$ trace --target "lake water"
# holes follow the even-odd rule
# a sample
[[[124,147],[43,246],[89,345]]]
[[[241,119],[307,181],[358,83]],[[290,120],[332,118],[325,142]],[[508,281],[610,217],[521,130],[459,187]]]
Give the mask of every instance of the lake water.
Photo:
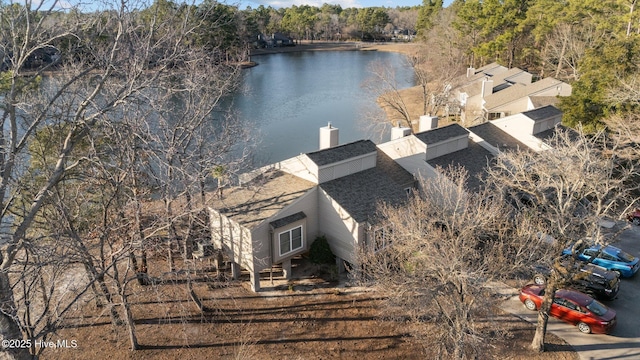
[[[376,142],[388,137],[389,126],[381,136],[379,128],[373,129],[369,120],[373,116],[384,116],[375,101],[375,96],[362,87],[363,82],[370,77],[369,64],[375,61],[382,61],[395,69],[398,84],[403,88],[414,86],[413,71],[406,63],[403,55],[397,53],[370,51],[314,51],[263,55],[251,58],[260,65],[244,70],[244,92],[233,100],[242,120],[256,127],[254,140],[257,146],[256,165],[263,165],[276,162],[303,153],[317,150],[319,143],[319,128],[331,124],[339,129],[339,144],[362,139],[370,139]]]

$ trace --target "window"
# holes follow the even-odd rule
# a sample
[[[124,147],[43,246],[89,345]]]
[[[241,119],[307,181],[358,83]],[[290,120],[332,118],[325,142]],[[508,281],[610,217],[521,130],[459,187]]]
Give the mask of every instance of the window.
[[[599,257],[605,260],[614,261],[618,261],[620,260],[616,257],[606,253],[601,253]]]
[[[302,226],[299,226],[293,229],[280,233],[279,236],[280,256],[282,256],[300,249],[303,247],[303,243]]]

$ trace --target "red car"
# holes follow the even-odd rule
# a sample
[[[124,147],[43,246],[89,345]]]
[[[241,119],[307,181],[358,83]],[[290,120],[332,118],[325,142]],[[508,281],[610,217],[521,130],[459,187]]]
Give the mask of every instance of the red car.
[[[593,333],[608,334],[614,327],[616,323],[616,312],[587,295],[576,291],[563,289],[556,291],[554,300],[550,311],[550,315],[578,327],[578,330],[584,333]],[[520,291],[519,299],[524,304],[527,309],[534,311],[538,310],[543,302],[544,290],[544,286],[532,284],[524,287]]]
[[[629,213],[627,216],[628,221],[632,222],[635,225],[640,225],[640,208],[635,208],[633,212]]]

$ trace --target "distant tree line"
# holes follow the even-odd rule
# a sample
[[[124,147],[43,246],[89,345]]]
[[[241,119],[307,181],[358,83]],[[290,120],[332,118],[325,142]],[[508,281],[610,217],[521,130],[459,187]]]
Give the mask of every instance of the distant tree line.
[[[282,32],[297,39],[314,40],[388,40],[392,38],[395,30],[410,34],[415,34],[419,7],[397,7],[393,8],[379,7],[357,8],[343,8],[339,5],[325,4],[320,7],[305,5],[282,8],[265,7],[261,5],[254,9],[250,7],[238,11],[246,28],[247,35],[262,33],[269,34],[276,32]]]
[[[635,8],[635,0],[617,0],[602,2],[587,0],[456,0],[445,9],[442,0],[423,0],[422,6],[394,7],[343,8],[339,5],[324,4],[320,7],[306,5],[278,8],[262,6],[244,9],[212,0],[188,4],[165,0],[156,0],[132,13],[142,24],[153,20],[187,24],[199,30],[184,35],[190,47],[207,49],[217,61],[235,61],[245,56],[250,48],[258,45],[258,35],[280,33],[297,40],[343,40],[374,41],[400,39],[407,40],[415,33],[426,43],[431,61],[459,69],[464,66],[478,67],[494,61],[509,67],[519,67],[542,77],[551,76],[572,83],[574,94],[560,103],[567,125],[574,126],[580,123],[590,132],[602,127],[604,118],[610,115],[634,111],[638,104],[636,93],[640,91],[637,66],[640,31],[640,18]],[[75,9],[54,14],[49,20],[63,25],[78,16],[101,19],[100,26],[87,33],[98,47],[117,32],[106,20],[109,15],[107,11],[83,13]],[[81,39],[65,37],[53,40],[51,46],[85,61],[92,61],[92,48],[79,46]],[[41,48],[30,57],[25,66],[38,66],[44,61],[54,61],[58,58],[47,48]],[[0,69],[7,69],[13,49],[0,49]],[[18,11],[20,4],[4,5],[7,10]],[[180,16],[164,20],[165,15],[174,12]],[[149,66],[154,66],[153,56]]]

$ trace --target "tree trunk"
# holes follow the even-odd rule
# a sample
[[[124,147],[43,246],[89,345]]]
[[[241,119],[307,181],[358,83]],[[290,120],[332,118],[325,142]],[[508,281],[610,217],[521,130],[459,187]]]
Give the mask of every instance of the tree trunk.
[[[113,276],[120,296],[122,301],[122,305],[124,312],[125,316],[125,320],[127,327],[132,350],[138,350],[140,347],[137,340],[136,332],[135,327],[135,323],[130,307],[128,303],[128,297],[126,293],[127,278],[128,268],[121,280],[119,276],[118,264],[113,263]],[[113,259],[114,262],[118,260]],[[122,280],[124,284],[121,283]]]
[[[635,6],[636,0],[633,0],[630,5],[629,22],[628,20],[626,35],[628,37],[630,36],[633,18],[633,14]]]
[[[547,327],[548,319],[548,313],[538,312],[538,319],[537,323],[536,330],[531,346],[534,351],[539,352],[544,352],[545,348],[544,349],[546,331]]]
[[[125,317],[130,341],[132,350],[139,350],[140,348],[137,338],[134,320],[130,309],[130,305],[128,304],[127,295],[123,293],[121,295],[123,303],[123,307],[125,312]]]
[[[565,36],[563,40],[563,42],[560,56],[558,62],[555,74],[555,78],[557,79],[562,68],[562,65],[564,61],[564,56],[566,52],[566,48],[568,41],[567,37]]]
[[[18,325],[14,319],[16,315],[16,307],[8,275],[6,272],[0,270],[0,336],[3,340],[18,339],[23,339],[22,334]],[[32,359],[28,349],[16,348],[8,348],[3,347],[0,351],[0,358],[5,359]]]
[[[186,204],[188,213],[189,212],[187,232],[184,239],[183,248],[183,252],[184,260],[188,260],[192,258],[193,242],[194,224],[194,220],[193,216],[194,216],[191,193],[187,190],[185,195],[187,204]]]
[[[531,345],[532,349],[537,352],[545,352],[545,338],[549,316],[549,312],[551,308],[557,287],[556,280],[552,276],[546,287],[546,291],[540,309],[539,309],[537,322],[535,335]]]

